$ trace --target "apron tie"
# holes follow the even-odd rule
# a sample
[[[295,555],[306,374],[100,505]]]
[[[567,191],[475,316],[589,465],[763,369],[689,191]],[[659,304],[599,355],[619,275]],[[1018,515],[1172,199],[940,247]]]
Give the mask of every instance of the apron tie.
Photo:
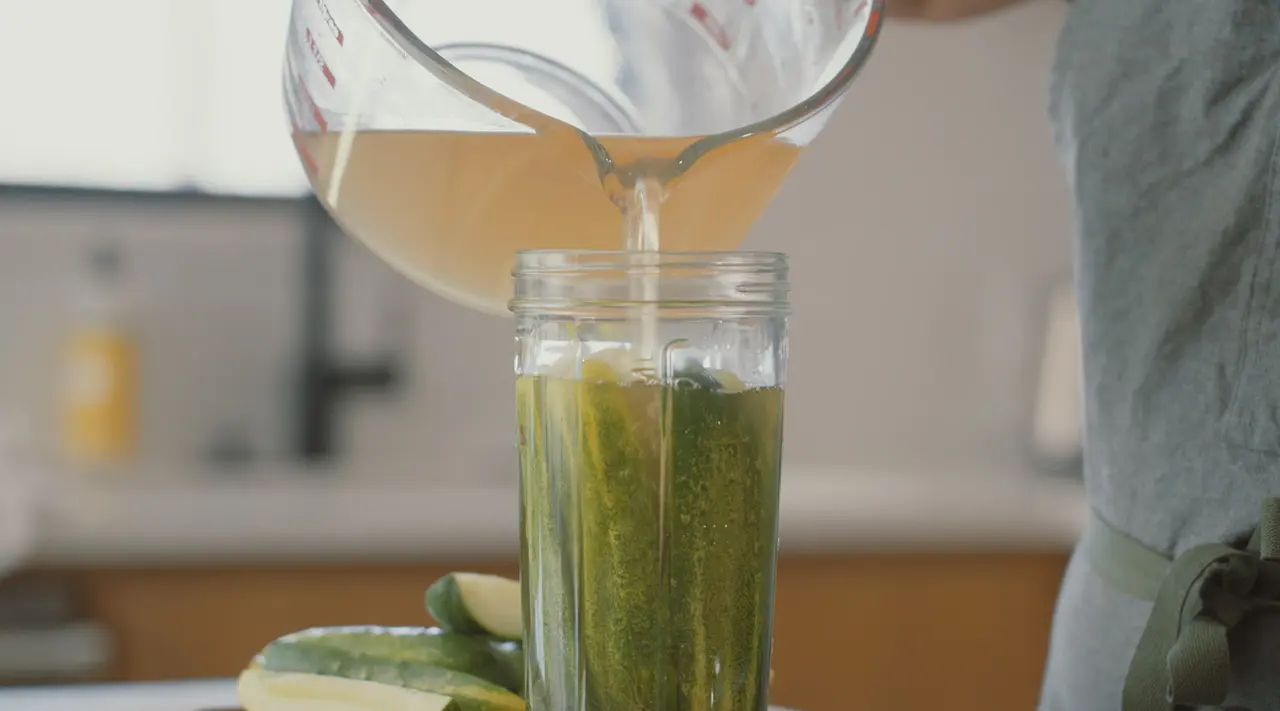
[[[1244,550],[1220,543],[1203,544],[1189,549],[1172,561],[1110,525],[1094,512],[1082,543],[1098,576],[1129,595],[1154,602],[1153,607],[1139,641],[1125,679],[1122,711],[1178,711],[1199,706],[1221,706],[1228,696],[1231,665],[1227,632],[1256,612],[1280,612],[1280,498],[1265,499],[1258,525]]]

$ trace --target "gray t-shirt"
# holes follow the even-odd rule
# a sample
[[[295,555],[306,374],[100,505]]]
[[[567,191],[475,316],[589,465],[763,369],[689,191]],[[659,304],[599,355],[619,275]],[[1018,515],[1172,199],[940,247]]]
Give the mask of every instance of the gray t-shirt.
[[[1276,177],[1280,128],[1280,1],[1257,0],[1075,0],[1059,43],[1051,94],[1055,135],[1073,194],[1078,233],[1077,270],[1085,356],[1086,492],[1101,517],[1152,548],[1175,555],[1200,542],[1233,540],[1255,525],[1262,496],[1280,493],[1280,192]],[[1078,554],[1069,566],[1057,613],[1040,711],[1119,710],[1124,675],[1151,605],[1109,588]],[[1263,618],[1232,636],[1233,675],[1231,703],[1260,711],[1280,707],[1280,619]]]

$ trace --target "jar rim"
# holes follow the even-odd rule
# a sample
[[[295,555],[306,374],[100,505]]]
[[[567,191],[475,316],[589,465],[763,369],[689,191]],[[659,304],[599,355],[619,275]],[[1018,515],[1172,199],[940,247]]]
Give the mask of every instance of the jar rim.
[[[639,251],[632,250],[542,249],[516,251],[512,275],[517,277],[535,274],[549,274],[579,271],[599,271],[633,267],[650,269],[677,268],[724,270],[752,269],[765,273],[773,272],[783,276],[788,266],[788,257],[784,252],[756,250],[681,250]]]
[[[673,317],[692,318],[699,314],[714,314],[722,317],[785,314],[788,310],[788,257],[782,252],[730,250],[714,251],[528,250],[517,252],[513,272],[516,290],[508,308],[515,313],[550,313],[611,318],[638,307],[656,309]]]

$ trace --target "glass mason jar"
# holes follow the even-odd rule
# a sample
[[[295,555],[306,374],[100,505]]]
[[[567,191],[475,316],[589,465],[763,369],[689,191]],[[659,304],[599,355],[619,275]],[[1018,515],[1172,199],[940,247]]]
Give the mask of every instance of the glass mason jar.
[[[527,698],[531,711],[764,711],[767,701],[777,549],[787,310],[787,263],[784,254],[748,252],[679,253],[527,251],[516,255],[514,311],[517,321],[517,383]]]

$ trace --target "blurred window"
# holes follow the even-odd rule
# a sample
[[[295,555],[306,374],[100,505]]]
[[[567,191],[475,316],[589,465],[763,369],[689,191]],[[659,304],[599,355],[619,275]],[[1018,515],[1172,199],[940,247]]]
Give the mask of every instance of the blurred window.
[[[260,195],[304,194],[308,185],[288,138],[281,94],[280,71],[290,4],[287,0],[64,0],[54,3],[0,0],[0,183],[159,190],[197,189],[211,192]]]

